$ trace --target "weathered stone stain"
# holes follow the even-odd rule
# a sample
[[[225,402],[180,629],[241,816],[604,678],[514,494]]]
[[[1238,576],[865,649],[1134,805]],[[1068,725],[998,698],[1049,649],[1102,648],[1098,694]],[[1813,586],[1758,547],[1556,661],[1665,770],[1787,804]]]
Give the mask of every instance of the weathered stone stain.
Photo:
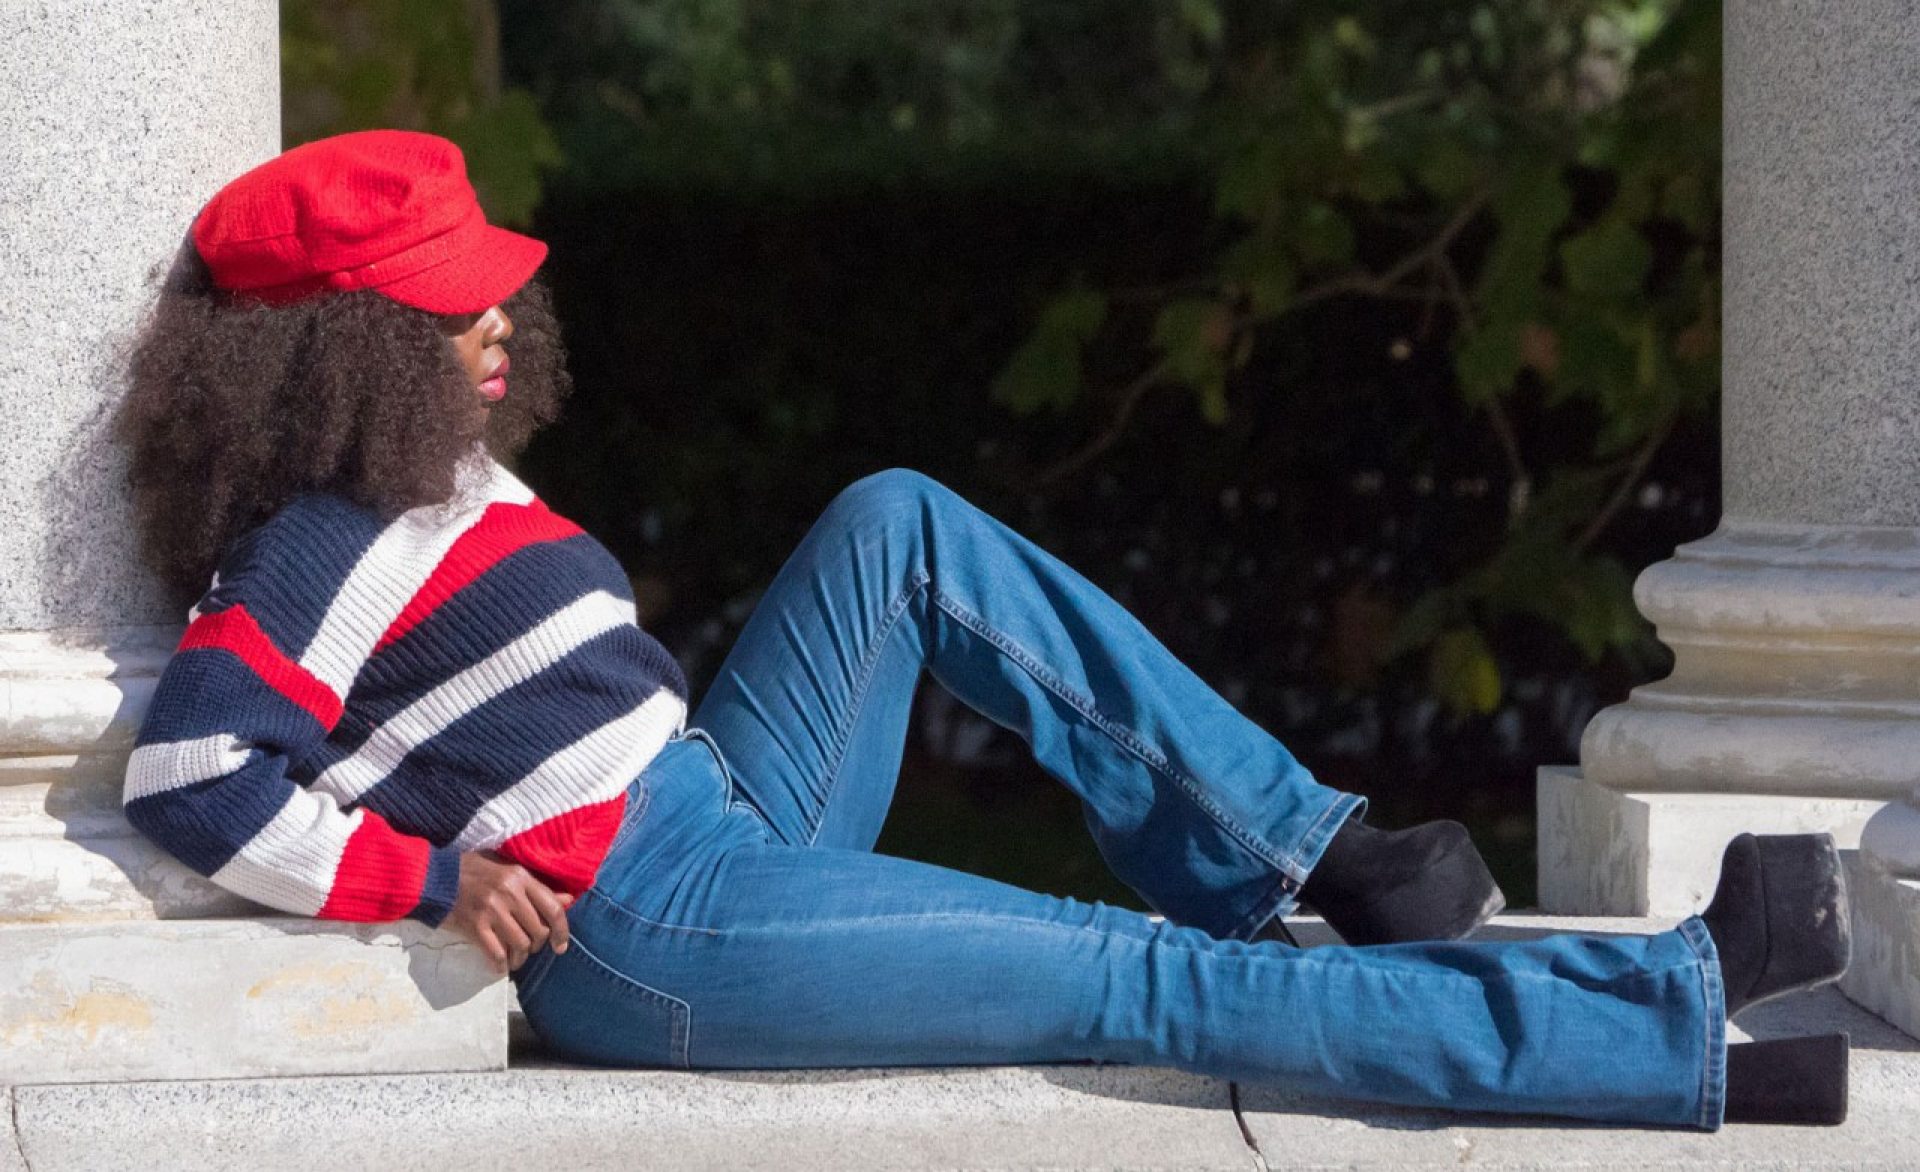
[[[305,985],[317,985],[329,990],[341,986],[351,986],[356,982],[379,981],[381,974],[378,969],[369,965],[353,962],[337,962],[328,964],[297,965],[282,969],[251,986],[246,994],[250,998],[258,998],[290,986]]]
[[[314,1014],[290,1023],[290,1028],[299,1036],[311,1038],[366,1030],[376,1027],[409,1021],[416,1016],[416,1005],[412,998],[393,993],[367,994],[333,997],[321,1003]]]
[[[247,992],[248,998],[287,994],[293,1006],[285,1026],[297,1035],[310,1038],[357,1032],[414,1019],[420,1011],[415,998],[394,990],[379,968],[353,961],[328,964],[299,966],[282,970],[254,984]]]
[[[0,1010],[0,1038],[9,1046],[51,1041],[55,1035],[78,1034],[87,1046],[97,1045],[103,1034],[120,1031],[142,1035],[153,1028],[153,1010],[145,998],[118,982],[95,978],[86,992],[76,993],[63,987],[53,974],[42,972],[30,983],[24,1003],[35,1008],[15,1018],[8,1010]]]

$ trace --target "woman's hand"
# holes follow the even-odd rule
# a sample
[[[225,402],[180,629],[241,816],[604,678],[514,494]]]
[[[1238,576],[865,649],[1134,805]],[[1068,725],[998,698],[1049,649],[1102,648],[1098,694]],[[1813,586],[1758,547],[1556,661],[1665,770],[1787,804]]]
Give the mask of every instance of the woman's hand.
[[[574,900],[571,894],[554,892],[529,871],[489,850],[465,852],[461,857],[459,885],[454,905],[441,925],[453,929],[479,946],[497,972],[504,974],[517,967],[551,938],[556,954],[567,950],[569,935],[565,909]]]

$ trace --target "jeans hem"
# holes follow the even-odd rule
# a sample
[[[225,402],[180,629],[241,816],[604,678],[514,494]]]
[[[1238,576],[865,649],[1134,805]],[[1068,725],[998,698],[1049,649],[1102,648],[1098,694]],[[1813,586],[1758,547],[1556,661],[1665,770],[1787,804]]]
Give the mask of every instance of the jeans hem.
[[[1694,1123],[1703,1130],[1716,1131],[1724,1124],[1726,1068],[1726,1020],[1723,975],[1716,947],[1704,921],[1696,915],[1683,920],[1676,929],[1699,956],[1705,1015],[1703,1030],[1704,1052],[1698,1110]]]
[[[1287,852],[1279,866],[1280,874],[1271,888],[1227,934],[1230,939],[1250,939],[1270,919],[1293,912],[1299,906],[1299,891],[1339,828],[1348,819],[1364,811],[1368,803],[1365,796],[1335,790],[1333,799],[1303,834],[1292,851]]]

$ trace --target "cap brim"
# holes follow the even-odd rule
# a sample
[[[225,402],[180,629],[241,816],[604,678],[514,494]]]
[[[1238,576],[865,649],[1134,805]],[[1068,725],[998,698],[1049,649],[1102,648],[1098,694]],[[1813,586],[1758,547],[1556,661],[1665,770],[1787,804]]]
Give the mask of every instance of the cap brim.
[[[473,249],[409,276],[373,288],[392,300],[440,314],[479,313],[505,300],[530,278],[547,256],[548,246],[542,241],[491,225],[485,225]]]

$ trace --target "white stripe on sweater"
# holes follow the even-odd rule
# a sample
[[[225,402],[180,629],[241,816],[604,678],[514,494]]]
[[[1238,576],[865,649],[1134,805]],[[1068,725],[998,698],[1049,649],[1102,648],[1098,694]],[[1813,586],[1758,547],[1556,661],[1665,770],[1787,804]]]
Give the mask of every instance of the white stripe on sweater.
[[[490,846],[566,812],[618,796],[653,759],[685,716],[685,701],[663,686],[649,700],[624,716],[607,723],[549,757],[513,785],[483,805],[452,843],[461,851]]]
[[[219,574],[216,569],[212,576],[210,585],[199,600],[189,609],[187,616],[187,624],[190,625],[201,616],[200,603],[219,588],[220,582]]]
[[[285,806],[210,877],[214,883],[246,898],[296,914],[315,916],[327,902],[349,839],[365,817],[360,809],[343,814],[333,797],[293,786]]]
[[[251,757],[252,745],[224,732],[194,739],[146,745],[135,749],[129,759],[123,787],[123,805],[143,797],[226,775],[246,765]]]
[[[355,801],[391,774],[414,749],[493,698],[549,668],[578,647],[607,631],[636,622],[634,604],[605,591],[594,591],[561,609],[479,662],[446,680],[376,728],[361,747],[320,774],[311,785],[337,797],[343,805]]]
[[[530,489],[491,459],[473,497],[409,510],[394,520],[365,551],[330,602],[315,634],[300,658],[300,665],[327,685],[343,702],[358,672],[380,638],[422,586],[457,539],[478,522],[490,504],[500,502],[524,504],[534,499]]]

